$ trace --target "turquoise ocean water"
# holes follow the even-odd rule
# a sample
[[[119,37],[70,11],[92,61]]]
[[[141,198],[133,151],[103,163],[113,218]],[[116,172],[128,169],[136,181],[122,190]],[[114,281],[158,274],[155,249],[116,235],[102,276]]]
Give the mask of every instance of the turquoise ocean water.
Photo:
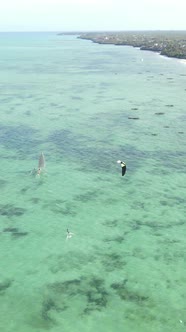
[[[185,242],[186,224],[186,175],[185,171],[186,157],[185,145],[186,141],[186,65],[179,60],[162,57],[157,54],[129,47],[100,45],[71,36],[59,36],[54,33],[0,33],[0,193],[0,331],[5,332],[78,332],[173,332],[185,331],[186,323],[186,246]],[[38,159],[42,151],[46,157],[46,173],[40,177],[30,176],[30,171],[38,165]],[[127,163],[127,174],[122,178],[120,166],[115,162],[119,159]],[[75,234],[66,241],[66,228]]]

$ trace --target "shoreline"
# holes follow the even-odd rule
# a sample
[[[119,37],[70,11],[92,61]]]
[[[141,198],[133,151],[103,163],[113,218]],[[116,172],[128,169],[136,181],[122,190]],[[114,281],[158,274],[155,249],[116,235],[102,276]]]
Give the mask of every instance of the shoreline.
[[[140,32],[129,31],[127,32],[107,32],[93,33],[95,32],[79,34],[77,38],[88,40],[90,40],[95,43],[102,44],[109,44],[119,46],[130,46],[138,48],[141,50],[151,51],[152,52],[159,53],[159,55],[165,56],[171,58],[175,58],[179,60],[186,60],[186,31],[144,31]]]

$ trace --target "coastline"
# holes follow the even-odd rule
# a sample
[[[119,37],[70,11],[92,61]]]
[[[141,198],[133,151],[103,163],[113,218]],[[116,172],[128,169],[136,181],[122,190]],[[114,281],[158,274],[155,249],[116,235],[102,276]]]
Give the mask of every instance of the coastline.
[[[130,31],[126,32],[102,32],[80,33],[77,38],[88,40],[90,40],[95,43],[102,44],[112,44],[118,46],[130,46],[138,48],[141,50],[145,50],[154,52],[158,53],[163,56],[174,58],[182,60],[186,60],[186,31],[140,31],[142,32],[136,31]]]
[[[186,64],[186,59],[178,59],[180,63],[184,64],[185,66]]]

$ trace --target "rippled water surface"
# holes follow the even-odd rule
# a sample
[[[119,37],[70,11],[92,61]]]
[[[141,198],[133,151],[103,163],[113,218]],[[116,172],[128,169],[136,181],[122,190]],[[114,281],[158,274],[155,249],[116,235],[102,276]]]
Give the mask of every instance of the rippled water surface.
[[[186,134],[186,65],[179,60],[162,57],[157,54],[128,47],[119,47],[108,45],[100,45],[71,36],[59,36],[54,33],[0,34],[0,193],[0,328],[2,332],[62,332],[106,332],[174,332],[184,331],[186,324],[186,269],[185,265],[186,253],[185,235],[186,231],[186,175],[185,170],[186,154],[185,150]],[[39,177],[30,174],[31,170],[38,165],[38,159],[42,151],[46,157],[46,172]],[[127,174],[122,178],[120,166],[115,162],[119,159],[127,163]],[[66,228],[74,235],[66,240]]]

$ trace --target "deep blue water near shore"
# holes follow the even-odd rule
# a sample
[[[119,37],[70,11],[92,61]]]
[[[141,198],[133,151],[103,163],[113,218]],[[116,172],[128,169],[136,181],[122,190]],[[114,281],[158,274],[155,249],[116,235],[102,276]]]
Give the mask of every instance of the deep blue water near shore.
[[[41,332],[47,330],[54,332],[92,331],[159,332],[185,331],[186,294],[185,241],[186,184],[185,165],[186,115],[185,111],[186,91],[186,64],[175,59],[168,59],[151,52],[143,52],[135,48],[96,44],[70,36],[58,36],[54,33],[0,33],[0,161],[1,165],[0,186],[1,193],[0,208],[0,328],[2,332]],[[31,176],[30,171],[37,165],[40,152],[45,153],[47,173],[39,178]],[[127,161],[127,174],[122,178],[117,159]],[[66,228],[75,234],[66,241]]]

